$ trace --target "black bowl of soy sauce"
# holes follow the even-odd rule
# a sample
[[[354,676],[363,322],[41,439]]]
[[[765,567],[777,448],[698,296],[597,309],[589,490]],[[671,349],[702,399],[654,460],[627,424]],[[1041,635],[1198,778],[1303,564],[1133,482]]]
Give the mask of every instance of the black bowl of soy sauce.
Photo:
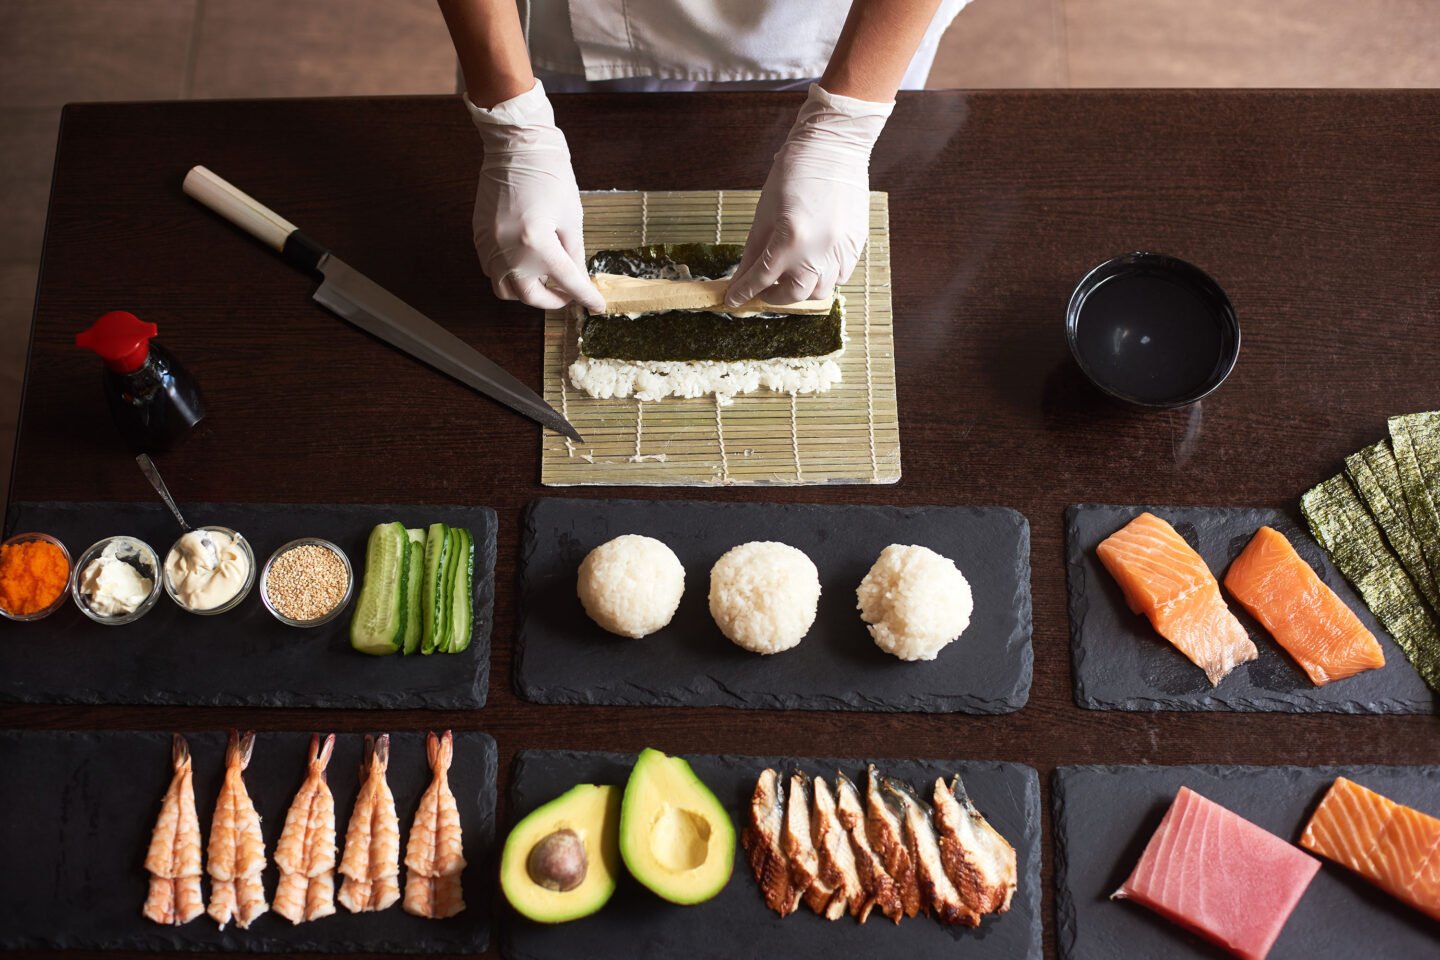
[[[1066,310],[1066,329],[1070,349],[1082,371],[1100,390],[1120,400],[1143,407],[1170,408],[1192,404],[1210,394],[1227,378],[1237,361],[1240,345],[1240,327],[1233,307],[1223,289],[1203,270],[1178,258],[1155,253],[1137,252],[1117,256],[1095,267],[1077,284]]]

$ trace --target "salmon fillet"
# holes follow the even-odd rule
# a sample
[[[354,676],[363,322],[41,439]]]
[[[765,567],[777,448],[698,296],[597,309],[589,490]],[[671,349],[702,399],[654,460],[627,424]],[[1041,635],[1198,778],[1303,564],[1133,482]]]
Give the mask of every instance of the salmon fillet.
[[[1261,527],[1227,572],[1225,586],[1299,664],[1317,686],[1385,665],[1384,655],[1379,643],[1355,613],[1327,586],[1281,533],[1269,527]]]
[[[1128,879],[1111,899],[1132,899],[1173,922],[1199,934],[1242,960],[1264,960],[1320,866],[1319,861],[1233,812],[1182,786]]]
[[[1355,872],[1393,896],[1440,921],[1440,819],[1395,802],[1344,777],[1335,780],[1306,827],[1299,842],[1302,846]]]
[[[1132,611],[1146,616],[1156,630],[1205,672],[1212,686],[1218,684],[1235,666],[1255,659],[1259,653],[1244,628],[1226,606],[1217,581],[1204,562],[1168,522],[1145,511],[1096,547],[1099,559],[1119,584]]]

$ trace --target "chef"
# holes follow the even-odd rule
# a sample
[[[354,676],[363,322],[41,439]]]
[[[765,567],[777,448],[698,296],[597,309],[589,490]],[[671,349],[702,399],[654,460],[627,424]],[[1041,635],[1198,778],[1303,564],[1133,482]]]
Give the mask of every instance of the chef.
[[[549,310],[576,301],[595,313],[605,305],[584,269],[581,203],[564,133],[557,127],[545,90],[704,90],[809,88],[798,117],[774,158],[742,259],[725,296],[732,307],[758,296],[773,304],[828,297],[856,266],[868,234],[869,154],[893,108],[896,90],[924,86],[941,34],[968,0],[518,0],[439,0],[465,79],[465,103],[484,145],[473,219],[474,245],[497,296]],[[645,149],[647,131],[617,131]]]

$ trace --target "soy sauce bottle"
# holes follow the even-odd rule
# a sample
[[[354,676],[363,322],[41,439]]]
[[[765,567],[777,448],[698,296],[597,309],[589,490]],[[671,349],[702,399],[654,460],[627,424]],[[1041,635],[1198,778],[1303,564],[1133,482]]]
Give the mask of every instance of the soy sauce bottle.
[[[144,322],[129,312],[113,311],[102,315],[90,328],[76,335],[76,346],[94,351],[105,363],[103,386],[109,410],[124,439],[138,453],[162,453],[186,435],[205,415],[204,401],[197,383],[173,355],[151,340],[159,333],[156,324]]]

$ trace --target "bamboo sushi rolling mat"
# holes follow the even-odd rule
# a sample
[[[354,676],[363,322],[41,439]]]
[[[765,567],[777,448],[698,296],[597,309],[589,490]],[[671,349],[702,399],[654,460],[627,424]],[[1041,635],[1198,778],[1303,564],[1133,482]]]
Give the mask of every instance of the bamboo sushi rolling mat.
[[[546,429],[542,439],[542,484],[552,486],[589,485],[699,486],[896,483],[901,475],[890,285],[890,249],[887,193],[871,192],[869,243],[849,281],[838,288],[845,297],[846,348],[840,359],[843,380],[824,394],[799,396],[763,390],[737,396],[727,406],[710,397],[643,402],[632,399],[596,400],[570,385],[566,369],[578,356],[578,321],[563,310],[545,313],[544,396],[586,438],[581,444]],[[663,242],[745,242],[759,197],[759,191],[596,192],[583,192],[586,253]]]

